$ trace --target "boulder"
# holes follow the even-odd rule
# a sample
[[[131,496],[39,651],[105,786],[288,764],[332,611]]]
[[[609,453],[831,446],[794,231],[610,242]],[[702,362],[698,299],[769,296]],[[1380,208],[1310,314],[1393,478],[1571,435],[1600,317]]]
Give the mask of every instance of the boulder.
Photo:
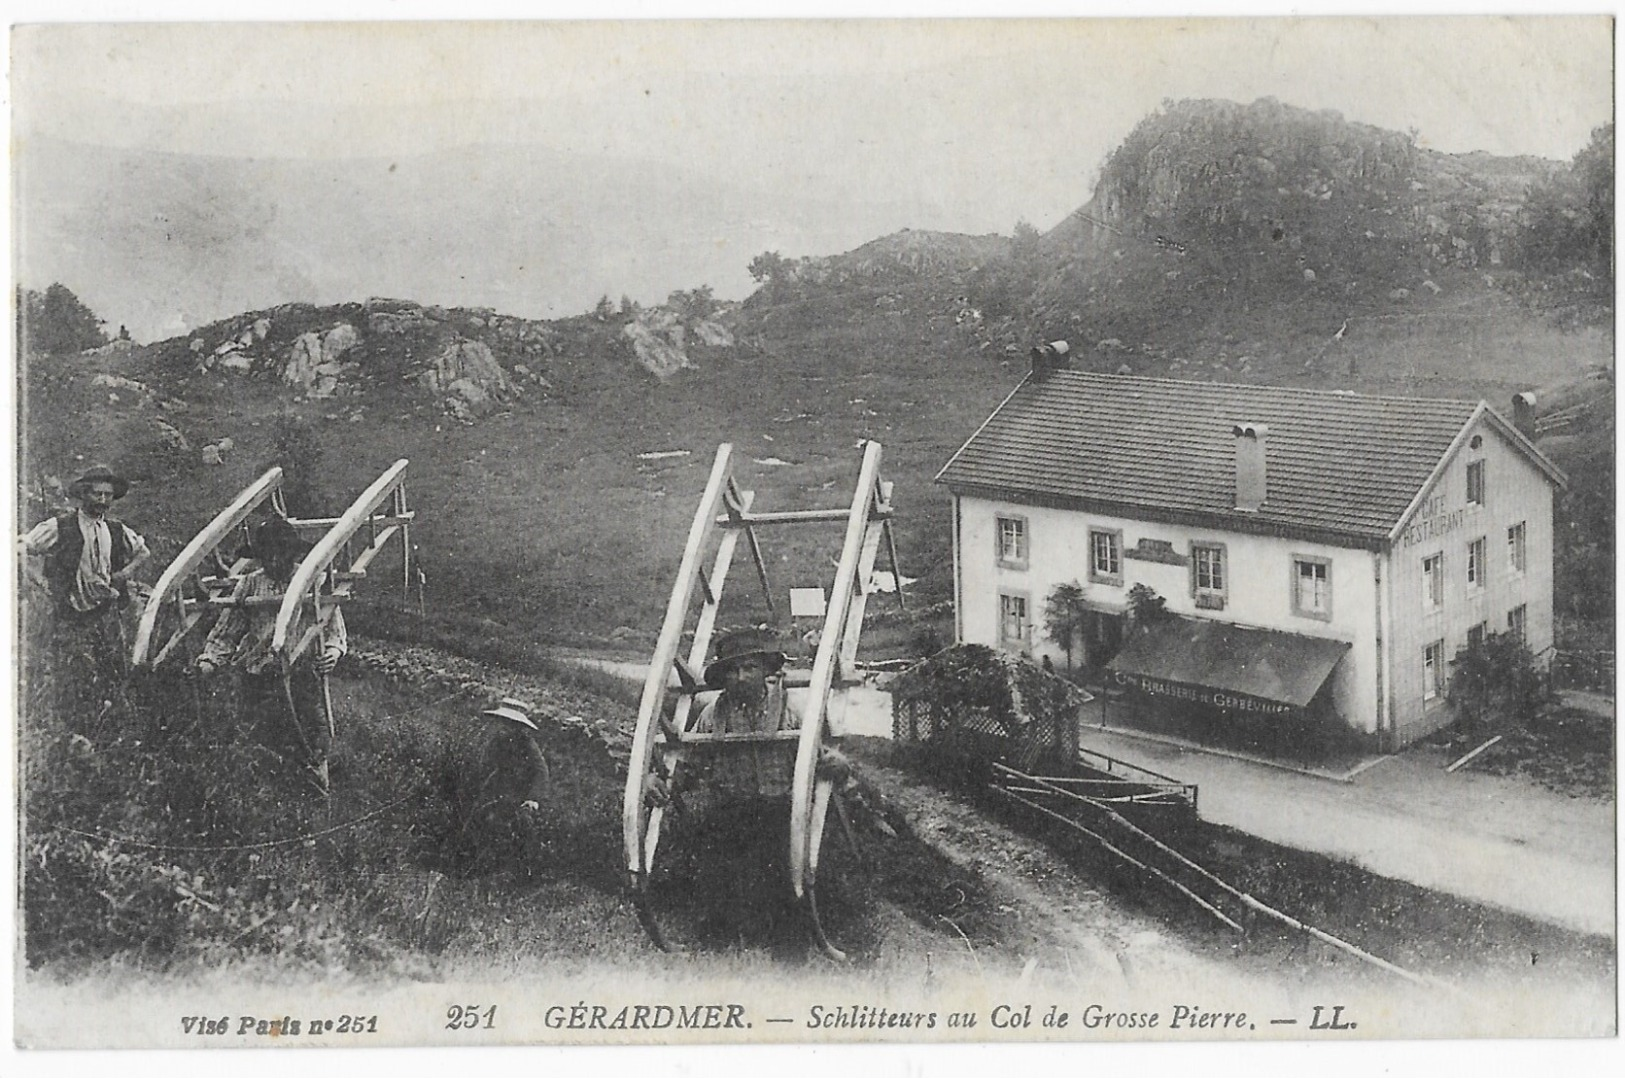
[[[269,319],[265,318],[260,318],[255,321],[251,327],[253,335],[256,341],[263,341],[269,334],[271,327],[271,323]]]
[[[457,418],[466,422],[490,411],[495,405],[516,395],[519,390],[484,342],[458,338],[449,342],[431,362],[430,366],[415,376],[418,384],[441,400],[442,405]]]
[[[218,446],[214,444],[210,444],[205,446],[202,451],[202,463],[206,465],[221,465],[223,462]]]
[[[283,382],[308,389],[315,381],[317,368],[323,361],[321,336],[314,332],[308,332],[298,337],[290,348],[289,356],[282,373]]]
[[[361,336],[354,326],[343,321],[327,331],[322,338],[321,356],[322,362],[332,362],[356,346],[361,342]]]
[[[727,328],[715,322],[701,320],[693,326],[694,335],[701,343],[715,347],[732,347],[735,343],[733,335]]]
[[[427,320],[421,310],[414,309],[409,311],[397,312],[376,311],[368,314],[367,329],[371,333],[402,334],[426,324]]]
[[[251,371],[253,364],[253,357],[240,352],[233,352],[219,359],[219,366],[228,369],[243,371]]]
[[[624,326],[623,333],[631,342],[638,362],[657,377],[663,379],[671,377],[681,370],[694,367],[685,350],[685,329],[679,318],[673,312],[663,309],[653,309],[639,313],[635,320]]]
[[[160,439],[165,446],[183,451],[189,451],[191,447],[183,433],[173,425],[161,419],[154,419]]]
[[[234,440],[228,436],[218,440],[217,444],[220,451],[223,455],[234,449]]]
[[[138,393],[145,394],[149,392],[148,386],[138,381],[107,373],[101,373],[93,377],[91,385],[99,387],[120,388],[134,391]]]

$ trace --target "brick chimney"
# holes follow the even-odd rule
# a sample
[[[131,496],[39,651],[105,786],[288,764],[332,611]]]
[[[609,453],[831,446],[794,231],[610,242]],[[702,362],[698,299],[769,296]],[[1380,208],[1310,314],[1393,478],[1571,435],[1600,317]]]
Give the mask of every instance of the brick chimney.
[[[1243,423],[1234,425],[1232,431],[1235,441],[1235,508],[1241,511],[1256,511],[1264,505],[1267,495],[1266,452],[1268,429],[1264,424]]]
[[[1537,401],[1535,393],[1526,391],[1514,395],[1512,399],[1512,418],[1514,427],[1526,438],[1533,442],[1536,437],[1536,419],[1535,410]]]
[[[1066,340],[1058,340],[1044,344],[1040,344],[1031,349],[1030,354],[1032,378],[1040,381],[1052,371],[1069,369],[1070,363],[1070,346]]]

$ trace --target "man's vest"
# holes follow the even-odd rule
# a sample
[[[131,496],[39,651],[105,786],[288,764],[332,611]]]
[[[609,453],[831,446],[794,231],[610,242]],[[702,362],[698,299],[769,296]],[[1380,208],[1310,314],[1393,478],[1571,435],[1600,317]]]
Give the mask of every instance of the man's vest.
[[[70,600],[76,581],[84,546],[84,536],[79,525],[77,510],[57,515],[57,541],[45,557],[45,575],[58,605],[63,610],[75,613],[70,606]],[[116,573],[132,561],[132,549],[125,529],[121,523],[109,517],[103,517],[111,538],[110,572]]]

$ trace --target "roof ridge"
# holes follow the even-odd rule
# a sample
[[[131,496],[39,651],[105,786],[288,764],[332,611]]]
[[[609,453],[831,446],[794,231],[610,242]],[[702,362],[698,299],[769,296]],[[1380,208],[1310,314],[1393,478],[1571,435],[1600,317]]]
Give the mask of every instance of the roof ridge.
[[[1156,385],[1185,385],[1204,388],[1218,387],[1268,391],[1345,400],[1352,399],[1364,401],[1395,401],[1426,404],[1456,404],[1472,408],[1487,402],[1480,398],[1474,399],[1451,397],[1423,397],[1362,393],[1351,390],[1334,390],[1260,383],[1251,383],[1169,378],[1141,375],[1127,375],[1071,369],[1050,372],[1052,377],[1056,375]]]

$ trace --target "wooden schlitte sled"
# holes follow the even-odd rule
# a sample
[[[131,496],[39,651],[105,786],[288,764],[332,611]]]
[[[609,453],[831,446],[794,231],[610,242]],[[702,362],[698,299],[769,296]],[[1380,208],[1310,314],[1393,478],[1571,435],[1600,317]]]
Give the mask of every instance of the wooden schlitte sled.
[[[828,938],[818,915],[817,878],[826,817],[837,794],[832,781],[817,772],[822,749],[833,740],[828,716],[831,692],[855,682],[855,657],[879,546],[886,541],[894,578],[897,573],[895,545],[891,535],[891,486],[880,479],[881,445],[867,441],[852,502],[845,508],[767,512],[753,512],[754,492],[741,489],[730,473],[731,445],[720,446],[690,531],[642,694],[623,802],[623,839],[628,882],[642,924],[662,950],[670,946],[649,905],[649,881],[655,867],[665,809],[647,796],[652,779],[657,775],[668,783],[681,767],[702,766],[707,755],[726,751],[741,738],[770,742],[795,755],[790,802],[789,874],[794,894],[807,911],[820,947],[834,959],[844,957]],[[810,676],[786,682],[808,688],[799,733],[729,734],[726,739],[694,730],[698,694],[706,689],[699,677],[711,645],[723,592],[738,544],[743,538],[755,563],[769,612],[775,611],[757,532],[763,527],[845,522],[845,534]],[[681,643],[691,626],[692,638],[684,656]],[[676,699],[668,717],[667,701],[674,694]],[[690,618],[698,594],[698,613]]]

